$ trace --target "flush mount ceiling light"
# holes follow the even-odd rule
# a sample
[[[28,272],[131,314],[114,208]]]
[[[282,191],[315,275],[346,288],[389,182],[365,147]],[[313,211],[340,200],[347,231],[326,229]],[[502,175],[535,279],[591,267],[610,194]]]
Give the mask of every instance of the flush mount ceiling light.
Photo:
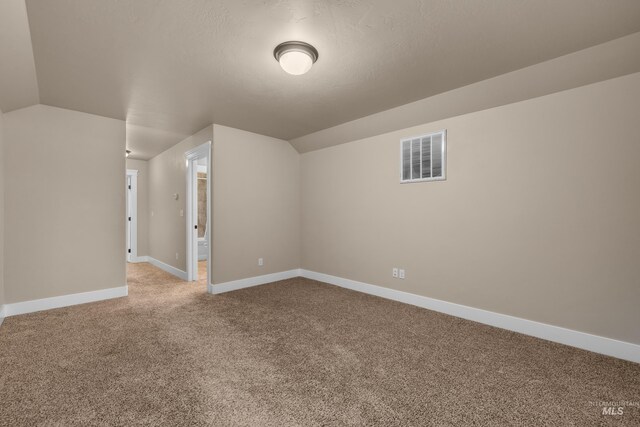
[[[288,41],[278,45],[274,50],[274,56],[284,71],[293,75],[302,75],[309,71],[318,58],[318,51],[311,45],[307,43],[299,41]]]

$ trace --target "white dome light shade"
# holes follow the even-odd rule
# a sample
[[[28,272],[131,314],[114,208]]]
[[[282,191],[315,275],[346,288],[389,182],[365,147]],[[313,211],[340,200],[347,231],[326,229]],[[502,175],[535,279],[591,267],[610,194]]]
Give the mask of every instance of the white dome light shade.
[[[314,62],[317,60],[318,56],[317,50],[312,46],[303,42],[292,41],[279,44],[274,51],[274,56],[284,71],[293,75],[300,75],[304,74],[310,70]]]
[[[280,65],[284,71],[290,74],[295,75],[300,75],[304,74],[310,70],[313,64],[312,58],[306,53],[297,51],[290,51],[281,55],[279,61]]]

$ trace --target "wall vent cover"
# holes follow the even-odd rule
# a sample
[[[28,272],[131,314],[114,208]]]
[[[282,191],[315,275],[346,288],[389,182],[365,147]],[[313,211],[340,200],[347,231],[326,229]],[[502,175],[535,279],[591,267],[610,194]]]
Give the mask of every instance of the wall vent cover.
[[[419,182],[446,180],[446,130],[433,133],[401,140],[401,183]]]

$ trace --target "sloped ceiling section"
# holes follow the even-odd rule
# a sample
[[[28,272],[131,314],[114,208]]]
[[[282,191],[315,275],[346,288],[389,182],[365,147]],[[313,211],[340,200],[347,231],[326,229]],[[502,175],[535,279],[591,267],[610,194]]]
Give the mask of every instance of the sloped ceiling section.
[[[423,99],[290,140],[290,142],[298,152],[303,153],[440,120],[456,116],[538,97],[634,73],[640,72],[640,32],[570,54]]]
[[[25,0],[0,0],[0,108],[7,111],[39,103],[125,120],[128,128],[127,144],[137,158],[149,158],[213,122],[291,141],[302,152],[327,144],[323,130],[556,58],[640,31],[640,1],[636,0],[498,0],[486,1],[450,0],[352,0],[330,1],[267,0],[258,2],[231,0]],[[274,46],[286,40],[303,40],[315,45],[321,56],[308,74],[293,77],[283,72],[272,56]]]
[[[24,0],[1,0],[0,5],[0,110],[6,113],[10,111],[39,103],[39,95],[37,79],[27,13]]]
[[[104,0],[26,0],[42,103],[127,120],[128,124],[180,134],[191,134],[213,122],[288,140],[531,65],[640,31],[640,2],[636,0],[521,0],[470,1],[466,0],[361,0],[325,1],[268,0],[259,2],[231,0],[144,0],[126,1]],[[299,76],[285,75],[272,56],[273,48],[282,41],[301,38],[318,48],[321,58],[307,75]]]

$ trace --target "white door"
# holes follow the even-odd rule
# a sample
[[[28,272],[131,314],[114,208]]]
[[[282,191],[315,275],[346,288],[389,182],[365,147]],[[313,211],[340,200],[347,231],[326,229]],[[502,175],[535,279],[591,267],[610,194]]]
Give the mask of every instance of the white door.
[[[131,213],[131,176],[127,174],[127,178],[126,201],[126,247],[127,249],[126,258],[128,262],[131,262],[131,219],[132,221]]]
[[[126,210],[125,214],[126,230],[126,260],[129,262],[134,262],[137,258],[137,182],[138,170],[126,170]]]

